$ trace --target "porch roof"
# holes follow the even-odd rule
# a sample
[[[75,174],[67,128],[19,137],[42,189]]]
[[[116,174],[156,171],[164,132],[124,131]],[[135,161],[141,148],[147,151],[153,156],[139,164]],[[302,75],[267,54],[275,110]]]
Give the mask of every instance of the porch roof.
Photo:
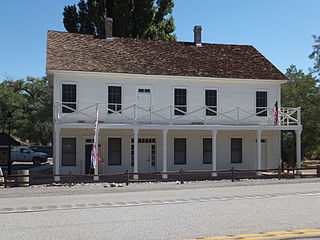
[[[132,129],[155,130],[165,130],[163,129],[172,130],[280,130],[302,130],[302,125],[279,125],[274,126],[256,125],[172,125],[150,124],[111,124],[99,123],[99,129]],[[54,123],[55,128],[83,129],[94,129],[94,124],[86,123]]]

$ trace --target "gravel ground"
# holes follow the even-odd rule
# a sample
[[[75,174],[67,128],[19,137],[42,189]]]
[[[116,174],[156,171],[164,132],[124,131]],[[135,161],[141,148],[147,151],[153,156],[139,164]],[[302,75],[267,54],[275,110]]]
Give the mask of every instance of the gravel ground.
[[[190,181],[180,185],[180,182],[154,182],[130,183],[127,187],[125,184],[109,183],[85,183],[68,186],[64,184],[36,185],[28,187],[4,188],[0,186],[0,198],[26,197],[43,196],[70,195],[87,194],[91,194],[122,192],[140,192],[164,190],[180,190],[200,188],[220,188],[224,187],[247,186],[281,184],[305,183],[309,182],[320,183],[320,178],[311,178],[307,179],[283,179],[279,180],[275,179],[244,179],[233,182],[231,180],[209,181]]]

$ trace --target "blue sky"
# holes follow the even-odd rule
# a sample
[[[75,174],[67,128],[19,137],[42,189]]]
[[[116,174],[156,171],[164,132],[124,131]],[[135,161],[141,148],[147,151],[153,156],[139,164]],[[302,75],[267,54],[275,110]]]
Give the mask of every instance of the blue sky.
[[[193,25],[203,25],[203,42],[237,44],[249,44],[254,46],[276,66],[284,73],[289,64],[295,64],[300,69],[306,70],[314,64],[308,57],[312,49],[313,40],[311,36],[315,34],[320,35],[319,23],[320,17],[319,13],[320,5],[320,0],[175,0],[175,6],[173,14],[175,21],[177,38],[181,41],[193,41]],[[0,0],[0,81],[7,77],[14,79],[19,79],[28,76],[40,77],[45,75],[46,37],[47,30],[65,31],[62,20],[63,7],[68,4],[78,3],[78,0]]]

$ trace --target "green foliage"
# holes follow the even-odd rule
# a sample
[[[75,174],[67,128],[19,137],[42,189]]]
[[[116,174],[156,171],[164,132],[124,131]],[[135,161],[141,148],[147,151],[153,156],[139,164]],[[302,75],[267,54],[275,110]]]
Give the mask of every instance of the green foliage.
[[[0,83],[0,125],[2,132],[5,128],[5,123],[9,120],[8,115],[9,117],[9,112],[12,116],[12,120],[17,119],[17,117],[21,115],[20,105],[26,105],[26,99],[24,99],[20,93],[22,88],[23,82],[20,80],[15,82],[7,81]],[[15,111],[12,110],[15,109]]]
[[[171,14],[174,6],[174,0],[146,0],[106,0],[107,17],[113,17],[113,36],[117,37],[134,38],[139,38],[159,40],[170,40],[175,41],[176,37],[173,33],[175,29],[174,20]],[[77,5],[65,6],[63,14],[63,22],[67,32],[90,34],[94,34],[100,36],[105,36],[104,18],[105,12],[104,0],[81,0]]]
[[[46,78],[34,78],[28,77],[24,80],[12,81],[6,80],[0,84],[0,125],[3,131],[7,131],[8,112],[10,111],[12,115],[12,121],[13,135],[24,141],[28,141],[32,143],[41,144],[47,144],[52,142],[52,96],[48,89],[48,82]]]
[[[302,136],[302,151],[304,156],[308,158],[315,157],[320,157],[319,147],[320,145],[320,89],[317,80],[310,74],[304,74],[301,70],[297,70],[296,66],[291,65],[287,70],[286,76],[291,80],[282,86],[281,90],[282,100],[282,106],[291,107],[301,107],[301,119],[303,127]],[[291,132],[285,131],[282,133],[283,147],[283,156],[289,161],[293,161],[295,157],[295,135]]]
[[[309,58],[313,59],[315,61],[313,69],[313,73],[317,73],[319,76],[320,78],[320,36],[313,35],[313,36],[315,43],[313,46],[313,51],[309,56]]]
[[[79,18],[76,5],[72,5],[70,6],[66,6],[64,9],[63,15],[64,17],[63,22],[65,27],[67,31],[73,33],[77,33],[79,28],[79,23],[78,25],[79,19]]]

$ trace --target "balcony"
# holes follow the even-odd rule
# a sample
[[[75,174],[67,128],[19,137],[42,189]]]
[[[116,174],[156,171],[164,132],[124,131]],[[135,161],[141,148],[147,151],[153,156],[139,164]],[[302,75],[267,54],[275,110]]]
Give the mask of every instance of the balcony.
[[[279,123],[275,125],[275,115],[271,106],[257,111],[255,108],[246,108],[234,106],[232,107],[223,106],[219,107],[211,106],[177,106],[171,105],[163,106],[157,105],[147,106],[141,106],[134,104],[129,105],[119,104],[97,103],[63,103],[55,100],[54,107],[54,123],[94,123],[96,113],[96,109],[99,109],[99,122],[107,124],[142,124],[175,125],[255,125],[272,126],[277,125],[284,126],[301,125],[301,107],[293,108],[283,107],[279,108]]]

